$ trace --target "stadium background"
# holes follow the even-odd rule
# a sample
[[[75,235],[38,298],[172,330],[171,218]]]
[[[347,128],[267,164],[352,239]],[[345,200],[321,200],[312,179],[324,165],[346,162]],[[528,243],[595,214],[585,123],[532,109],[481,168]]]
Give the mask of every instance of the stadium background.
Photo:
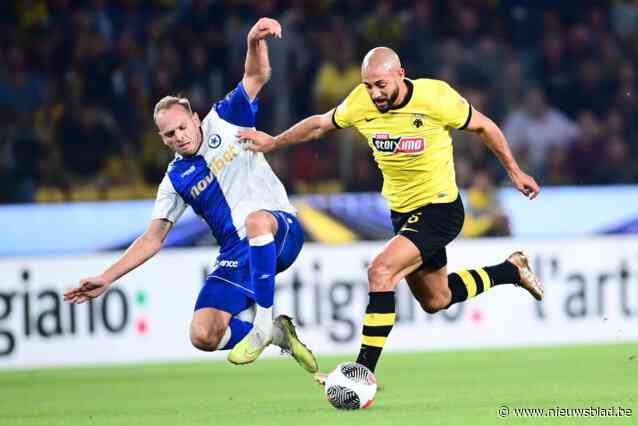
[[[98,273],[146,228],[156,187],[172,157],[156,135],[151,112],[155,102],[169,92],[187,96],[201,116],[242,77],[246,32],[260,16],[276,17],[283,25],[284,39],[269,42],[273,76],[260,97],[258,128],[275,134],[305,116],[333,108],[359,81],[360,59],[371,46],[386,45],[398,50],[409,77],[444,78],[502,127],[520,163],[544,188],[539,198],[531,203],[514,191],[496,160],[475,136],[466,132],[454,133],[455,164],[468,215],[462,238],[449,247],[450,269],[492,262],[519,247],[527,247],[547,288],[547,300],[538,305],[516,289],[504,289],[433,317],[422,312],[403,287],[398,291],[399,318],[378,371],[389,389],[379,396],[378,417],[365,416],[368,424],[387,424],[400,407],[406,423],[417,421],[426,409],[433,424],[494,424],[499,402],[545,406],[621,405],[638,409],[635,390],[638,331],[638,80],[638,1],[331,1],[25,0],[0,3],[0,368],[18,368],[17,373],[0,372],[0,384],[9,391],[0,406],[13,424],[85,424],[86,417],[72,415],[76,393],[96,391],[105,379],[115,390],[101,407],[88,402],[76,412],[99,419],[98,424],[180,424],[179,407],[155,398],[164,393],[203,416],[188,419],[187,424],[206,424],[206,403],[223,414],[230,404],[227,399],[198,400],[191,388],[235,398],[233,404],[248,405],[233,382],[254,383],[260,393],[250,400],[253,421],[258,411],[281,403],[265,394],[295,394],[290,403],[308,410],[270,411],[272,424],[290,421],[355,423],[356,418],[328,418],[327,409],[289,360],[268,359],[246,370],[208,361],[224,356],[199,353],[189,346],[187,332],[193,300],[217,249],[207,229],[189,210],[172,233],[166,250],[124,279],[105,298],[75,309],[61,302],[60,293],[82,277]],[[366,304],[366,266],[390,234],[386,203],[379,197],[380,177],[366,146],[356,134],[340,130],[324,140],[268,154],[269,161],[292,195],[309,242],[295,267],[278,279],[277,309],[293,314],[325,369],[357,351],[361,316]],[[174,377],[154,365],[104,370],[21,370],[50,366],[194,360],[202,364],[167,364]],[[114,383],[131,378],[152,387],[150,403],[135,397],[135,392]],[[463,401],[420,393],[419,383],[431,383],[446,395],[461,393]],[[273,373],[290,377],[289,390],[271,382]],[[109,408],[109,401],[132,401],[119,413]],[[38,406],[57,389],[62,389],[49,405]],[[430,367],[420,379],[417,373],[425,361]],[[214,384],[199,380],[203,377],[219,378]]]

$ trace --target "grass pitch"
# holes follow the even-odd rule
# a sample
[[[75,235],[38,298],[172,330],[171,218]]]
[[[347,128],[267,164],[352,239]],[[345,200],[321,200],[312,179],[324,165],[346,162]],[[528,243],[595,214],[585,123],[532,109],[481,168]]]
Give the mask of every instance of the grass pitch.
[[[205,425],[278,425],[358,425],[420,425],[589,424],[595,425],[616,424],[638,425],[638,344],[402,354],[385,353],[376,373],[384,388],[377,395],[375,404],[370,409],[356,412],[340,412],[332,408],[324,398],[322,390],[289,358],[261,360],[248,367],[236,367],[224,362],[83,368],[46,369],[23,371],[0,371],[0,424],[10,426],[148,425],[154,426]],[[633,416],[621,418],[599,417],[562,418],[554,417],[515,417],[513,409],[522,408],[557,408],[620,407],[633,409]],[[348,357],[319,359],[322,370],[328,370]],[[510,408],[510,416],[503,418],[497,412],[503,404]]]

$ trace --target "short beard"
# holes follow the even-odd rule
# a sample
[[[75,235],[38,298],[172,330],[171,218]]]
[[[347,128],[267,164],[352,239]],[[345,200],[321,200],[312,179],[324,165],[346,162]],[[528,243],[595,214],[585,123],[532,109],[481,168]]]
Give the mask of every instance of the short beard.
[[[399,88],[397,87],[392,93],[389,98],[387,104],[387,106],[382,108],[380,107],[375,103],[375,105],[380,112],[384,113],[391,109],[391,108],[395,106],[396,101],[399,95]]]

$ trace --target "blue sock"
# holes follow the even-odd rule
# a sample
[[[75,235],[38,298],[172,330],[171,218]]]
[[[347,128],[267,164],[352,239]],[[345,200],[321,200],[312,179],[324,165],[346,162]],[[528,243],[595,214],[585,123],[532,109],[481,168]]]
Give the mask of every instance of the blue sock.
[[[243,321],[233,316],[230,321],[226,335],[230,330],[230,337],[226,344],[219,350],[225,350],[232,349],[239,341],[245,337],[252,328],[253,324],[252,323]]]
[[[250,263],[251,279],[255,293],[255,301],[260,307],[267,308],[272,307],[274,299],[276,264],[276,249],[273,234],[266,234],[249,239],[249,257]]]

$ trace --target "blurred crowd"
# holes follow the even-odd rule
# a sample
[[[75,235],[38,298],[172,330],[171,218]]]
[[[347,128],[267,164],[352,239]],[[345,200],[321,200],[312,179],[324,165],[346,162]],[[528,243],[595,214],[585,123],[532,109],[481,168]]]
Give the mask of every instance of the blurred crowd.
[[[476,107],[501,125],[521,165],[543,185],[636,183],[638,173],[638,0],[597,1],[419,0],[318,0],[313,2],[298,0],[21,0],[0,3],[0,202],[151,198],[173,154],[161,143],[152,119],[153,104],[167,93],[188,96],[194,109],[203,117],[214,102],[235,86],[242,76],[248,28],[262,15],[277,18],[283,26],[284,38],[269,43],[273,77],[261,95],[257,128],[276,134],[303,117],[335,107],[360,80],[360,60],[368,49],[381,44],[398,50],[409,78],[434,77],[448,81]],[[382,181],[365,143],[353,132],[341,131],[324,140],[269,154],[269,161],[290,192],[377,191]],[[491,188],[507,182],[507,176],[477,137],[467,132],[456,132],[454,141],[458,182],[464,187]],[[498,235],[508,226],[497,218],[492,225]]]

